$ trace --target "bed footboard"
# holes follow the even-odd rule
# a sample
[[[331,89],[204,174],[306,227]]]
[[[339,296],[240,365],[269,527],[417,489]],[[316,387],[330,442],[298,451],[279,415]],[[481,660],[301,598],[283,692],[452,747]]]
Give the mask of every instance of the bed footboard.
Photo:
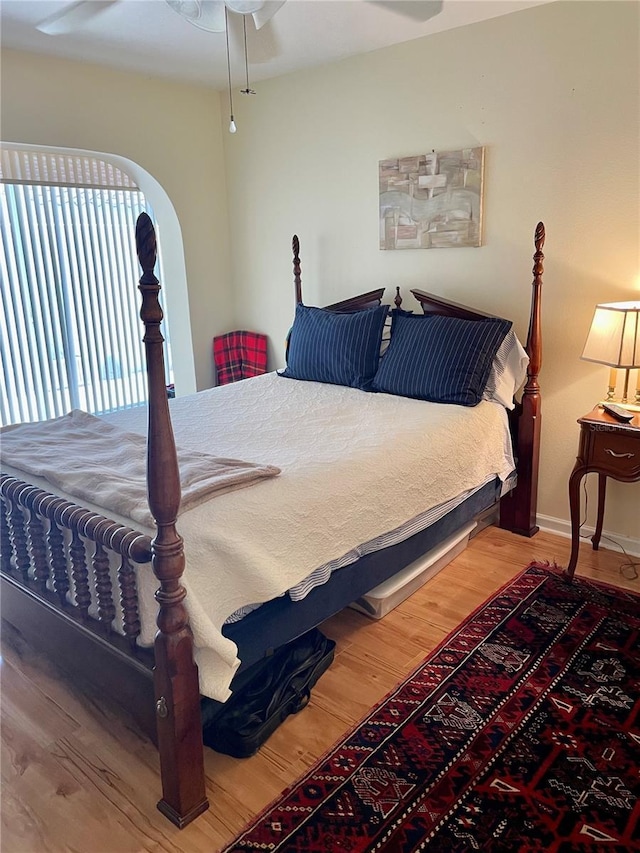
[[[2,617],[35,647],[47,652],[62,669],[115,696],[148,734],[155,738],[152,680],[153,653],[137,644],[141,628],[135,564],[149,564],[151,557],[151,539],[147,536],[14,477],[3,474],[0,481],[0,565],[2,577]],[[77,642],[78,631],[89,641],[85,646]],[[107,675],[113,684],[104,683]]]
[[[116,636],[113,623],[120,622],[128,650],[136,655],[140,624],[136,576],[133,563],[149,563],[151,559],[151,541],[149,537],[11,476],[2,474],[0,486],[0,519],[2,540],[1,563],[3,573],[87,627],[102,636]],[[110,554],[118,555],[117,581],[118,589],[114,592],[110,568]]]

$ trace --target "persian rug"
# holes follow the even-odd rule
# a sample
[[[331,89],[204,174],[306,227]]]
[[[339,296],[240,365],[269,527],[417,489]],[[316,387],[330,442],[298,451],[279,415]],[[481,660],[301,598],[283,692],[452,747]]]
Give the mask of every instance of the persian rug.
[[[556,567],[534,563],[475,611],[400,685],[228,846],[225,851],[297,851],[301,853],[379,851],[553,851],[640,851],[640,595],[576,577],[570,584]]]

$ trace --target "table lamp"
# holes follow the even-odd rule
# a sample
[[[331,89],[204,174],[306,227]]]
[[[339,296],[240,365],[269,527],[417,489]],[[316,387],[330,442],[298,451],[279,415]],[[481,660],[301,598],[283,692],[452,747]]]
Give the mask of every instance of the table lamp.
[[[632,411],[640,411],[640,369],[636,385],[634,405],[628,401],[629,387],[629,371],[640,368],[640,301],[597,304],[590,329],[581,358],[586,360],[609,365],[610,369],[607,401],[613,401],[616,388],[616,369],[625,369],[624,389],[621,400],[616,402]]]

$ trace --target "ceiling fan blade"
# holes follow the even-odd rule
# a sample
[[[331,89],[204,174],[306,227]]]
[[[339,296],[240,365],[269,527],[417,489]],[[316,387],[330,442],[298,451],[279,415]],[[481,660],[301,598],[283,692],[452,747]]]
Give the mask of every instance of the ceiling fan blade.
[[[36,29],[48,35],[57,35],[71,32],[80,27],[120,0],[79,0],[79,2],[72,3],[61,10],[46,18],[36,25]]]
[[[256,29],[259,29],[267,23],[284,4],[287,0],[266,0],[262,4],[260,9],[256,10],[252,14]]]
[[[442,11],[443,4],[443,0],[369,0],[372,4],[380,6],[419,22],[425,22]]]
[[[211,32],[221,33],[226,31],[225,18],[225,0],[166,0],[167,4],[182,17],[197,28]]]

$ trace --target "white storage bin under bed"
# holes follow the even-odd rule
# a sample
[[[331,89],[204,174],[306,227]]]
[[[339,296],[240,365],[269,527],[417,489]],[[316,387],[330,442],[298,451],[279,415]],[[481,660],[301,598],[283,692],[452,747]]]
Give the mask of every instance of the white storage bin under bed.
[[[348,606],[374,619],[380,619],[397,606],[447,565],[466,548],[470,535],[476,527],[476,522],[470,522],[396,575],[379,585]]]

